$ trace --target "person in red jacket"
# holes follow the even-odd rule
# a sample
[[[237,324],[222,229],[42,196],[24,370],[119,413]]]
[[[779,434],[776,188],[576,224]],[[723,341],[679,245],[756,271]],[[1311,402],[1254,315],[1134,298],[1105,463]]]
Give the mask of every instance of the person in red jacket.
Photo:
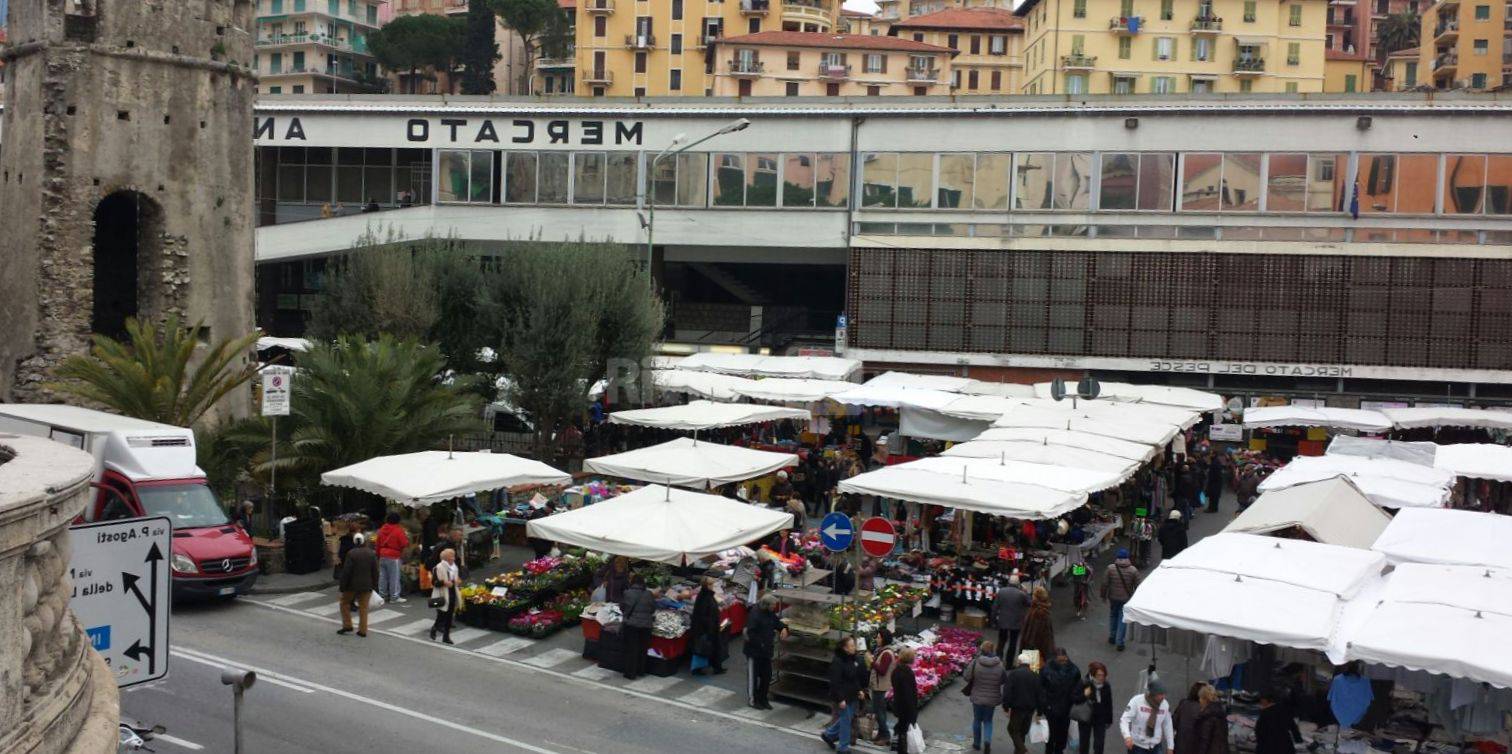
[[[401,597],[401,558],[405,549],[409,546],[409,539],[406,531],[400,523],[401,517],[397,512],[389,512],[385,520],[385,524],[380,527],[375,538],[375,547],[379,562],[380,570],[379,595],[389,602],[400,603],[407,601]]]

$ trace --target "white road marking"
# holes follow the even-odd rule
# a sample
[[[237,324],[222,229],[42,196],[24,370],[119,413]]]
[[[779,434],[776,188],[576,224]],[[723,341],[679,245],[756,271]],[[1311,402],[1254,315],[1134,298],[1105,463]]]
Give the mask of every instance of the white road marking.
[[[792,729],[809,733],[817,733],[828,727],[829,721],[827,716],[819,714],[814,715],[790,725]]]
[[[164,733],[154,735],[152,739],[155,743],[159,741],[190,750],[201,750],[205,747],[199,744],[180,738]]]
[[[475,650],[488,656],[499,657],[516,652],[520,650],[535,645],[533,641],[520,637],[510,637]]]
[[[396,627],[386,627],[385,630],[408,636],[416,636],[422,633],[428,632],[434,624],[434,618],[427,618],[418,620]]]
[[[582,656],[578,652],[564,648],[554,648],[538,655],[521,660],[526,664],[542,668],[551,668],[573,659]]]
[[[328,602],[323,604],[305,609],[309,613],[322,616],[330,616],[337,615],[340,610],[340,604],[337,602]],[[357,619],[356,611],[353,611],[353,620]]]
[[[753,708],[747,705],[735,711],[734,714],[740,717],[761,721],[766,721],[792,709],[790,706],[780,705],[773,705],[771,710]]]
[[[284,606],[291,606],[296,604],[313,600],[317,598],[324,598],[329,599],[335,596],[324,592],[302,592],[287,595],[267,600],[268,604],[274,604]]]
[[[586,667],[571,673],[575,677],[583,678],[594,681],[604,681],[620,673],[617,671],[595,665],[590,665]]]
[[[189,661],[195,662],[219,669],[225,669],[229,666],[208,657],[203,657],[189,650],[173,649],[171,653]],[[264,677],[260,675],[258,681],[268,683],[306,694],[314,693],[312,689],[272,676]]]
[[[473,641],[482,638],[494,635],[494,632],[483,629],[467,627],[469,628],[453,629],[450,634],[452,639],[455,644],[461,644]]]
[[[560,754],[552,750],[536,746],[532,744],[422,713],[406,707],[391,704],[343,690],[288,676],[266,669],[244,664],[210,654],[174,649],[172,653],[191,660],[220,662],[229,667],[236,667],[256,672],[261,680],[281,679],[286,683],[302,685],[326,694],[338,696],[356,703],[363,704],[474,736],[539,754]]]
[[[373,625],[398,618],[406,617],[404,613],[394,610],[382,609],[375,612],[370,613],[368,621],[369,625]],[[359,619],[354,615],[354,622]]]
[[[663,677],[648,675],[626,684],[627,688],[652,694],[658,694],[679,683],[682,679],[676,676]]]
[[[681,701],[703,707],[711,706],[735,695],[735,691],[714,686],[704,686],[694,691],[679,697]]]

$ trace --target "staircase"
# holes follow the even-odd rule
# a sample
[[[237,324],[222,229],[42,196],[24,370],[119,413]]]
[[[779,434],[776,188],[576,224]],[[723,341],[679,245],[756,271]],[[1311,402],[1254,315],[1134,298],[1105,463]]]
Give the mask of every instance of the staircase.
[[[748,285],[727,270],[717,264],[704,262],[690,262],[687,266],[717,285],[741,302],[748,305],[761,305],[767,302],[767,298],[763,293]]]

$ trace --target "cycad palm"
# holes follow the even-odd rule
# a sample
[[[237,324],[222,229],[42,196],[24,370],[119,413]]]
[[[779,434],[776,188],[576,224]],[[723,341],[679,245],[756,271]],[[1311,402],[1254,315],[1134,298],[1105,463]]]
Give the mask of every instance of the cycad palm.
[[[1421,28],[1421,21],[1418,15],[1409,11],[1390,15],[1378,22],[1377,31],[1378,50],[1380,55],[1386,55],[1400,50],[1404,50],[1418,45]]]
[[[195,364],[198,327],[182,327],[177,316],[171,316],[159,327],[133,318],[128,320],[126,341],[95,334],[90,354],[69,356],[54,372],[58,381],[51,386],[57,391],[101,405],[128,416],[185,427],[193,425],[223,397],[245,384],[256,373],[256,364],[247,357],[259,334],[255,332],[214,343]]]

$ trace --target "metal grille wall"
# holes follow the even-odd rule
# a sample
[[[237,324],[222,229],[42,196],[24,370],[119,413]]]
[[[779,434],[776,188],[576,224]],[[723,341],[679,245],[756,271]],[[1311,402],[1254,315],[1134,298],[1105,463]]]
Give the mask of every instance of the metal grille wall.
[[[1239,360],[1243,361],[1502,369],[1512,369],[1512,260],[1186,253],[1032,252],[893,249],[852,249],[850,259],[847,300],[853,346],[866,348],[968,352]]]

